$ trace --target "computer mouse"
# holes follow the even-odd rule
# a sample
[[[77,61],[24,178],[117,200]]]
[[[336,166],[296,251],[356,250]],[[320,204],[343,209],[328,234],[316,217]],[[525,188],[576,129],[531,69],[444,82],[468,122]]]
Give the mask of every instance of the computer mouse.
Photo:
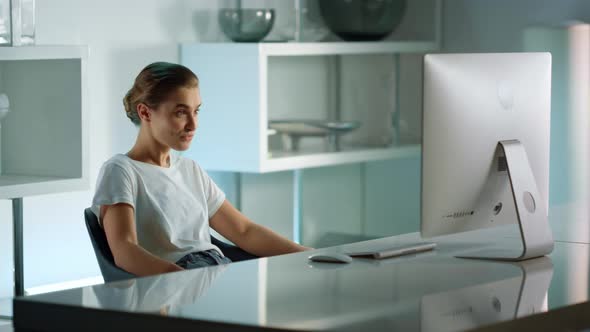
[[[309,260],[316,262],[320,262],[341,263],[351,263],[353,259],[348,255],[341,253],[317,253],[319,254],[314,254],[308,257]]]

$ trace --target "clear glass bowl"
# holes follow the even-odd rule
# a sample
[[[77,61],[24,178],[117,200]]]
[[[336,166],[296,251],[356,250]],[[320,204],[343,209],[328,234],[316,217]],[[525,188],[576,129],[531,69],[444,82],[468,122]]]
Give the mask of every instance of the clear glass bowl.
[[[227,37],[236,42],[256,42],[260,41],[269,33],[273,26],[275,18],[275,13],[273,9],[238,9],[224,8],[219,10],[218,17],[218,21],[222,31]]]

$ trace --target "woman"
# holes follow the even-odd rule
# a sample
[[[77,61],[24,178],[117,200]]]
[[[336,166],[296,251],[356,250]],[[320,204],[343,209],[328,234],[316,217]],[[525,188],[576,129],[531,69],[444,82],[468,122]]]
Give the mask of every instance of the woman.
[[[128,153],[115,155],[102,166],[98,180],[92,208],[104,229],[117,266],[138,276],[150,275],[209,265],[223,264],[230,262],[210,241],[209,226],[246,251],[258,256],[269,256],[301,251],[309,249],[295,243],[248,219],[227,201],[224,194],[195,161],[170,153],[172,149],[183,152],[189,148],[198,126],[198,115],[201,102],[198,77],[186,67],[176,64],[157,62],[149,65],[140,72],[133,86],[124,99],[126,113],[133,123],[139,126],[139,133],[135,144]]]

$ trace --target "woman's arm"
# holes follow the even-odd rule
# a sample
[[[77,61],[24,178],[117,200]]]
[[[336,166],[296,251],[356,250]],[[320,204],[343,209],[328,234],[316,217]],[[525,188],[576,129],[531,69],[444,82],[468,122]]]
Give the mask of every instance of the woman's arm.
[[[113,254],[116,265],[128,272],[140,276],[144,276],[182,270],[184,270],[177,265],[161,259],[153,255],[138,245],[136,229],[135,228],[134,211],[133,207],[127,204],[123,203],[105,206],[101,206],[101,217],[109,246]]]
[[[263,226],[253,222],[236,209],[226,200],[225,200],[217,212],[210,218],[210,226],[219,233],[242,249],[252,254],[263,257],[271,256],[301,251],[310,250],[311,248],[305,247],[293,242]]]

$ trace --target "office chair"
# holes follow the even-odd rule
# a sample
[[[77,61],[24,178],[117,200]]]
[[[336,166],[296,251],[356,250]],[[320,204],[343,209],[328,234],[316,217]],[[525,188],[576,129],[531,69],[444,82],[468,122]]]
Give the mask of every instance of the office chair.
[[[105,232],[99,224],[98,219],[89,207],[84,210],[85,221],[89,235],[104,281],[109,282],[135,278],[136,276],[116,266],[112,253],[108,244]],[[211,242],[221,250],[223,254],[234,262],[258,258],[258,256],[253,255],[236,246],[223,242],[211,236]]]

